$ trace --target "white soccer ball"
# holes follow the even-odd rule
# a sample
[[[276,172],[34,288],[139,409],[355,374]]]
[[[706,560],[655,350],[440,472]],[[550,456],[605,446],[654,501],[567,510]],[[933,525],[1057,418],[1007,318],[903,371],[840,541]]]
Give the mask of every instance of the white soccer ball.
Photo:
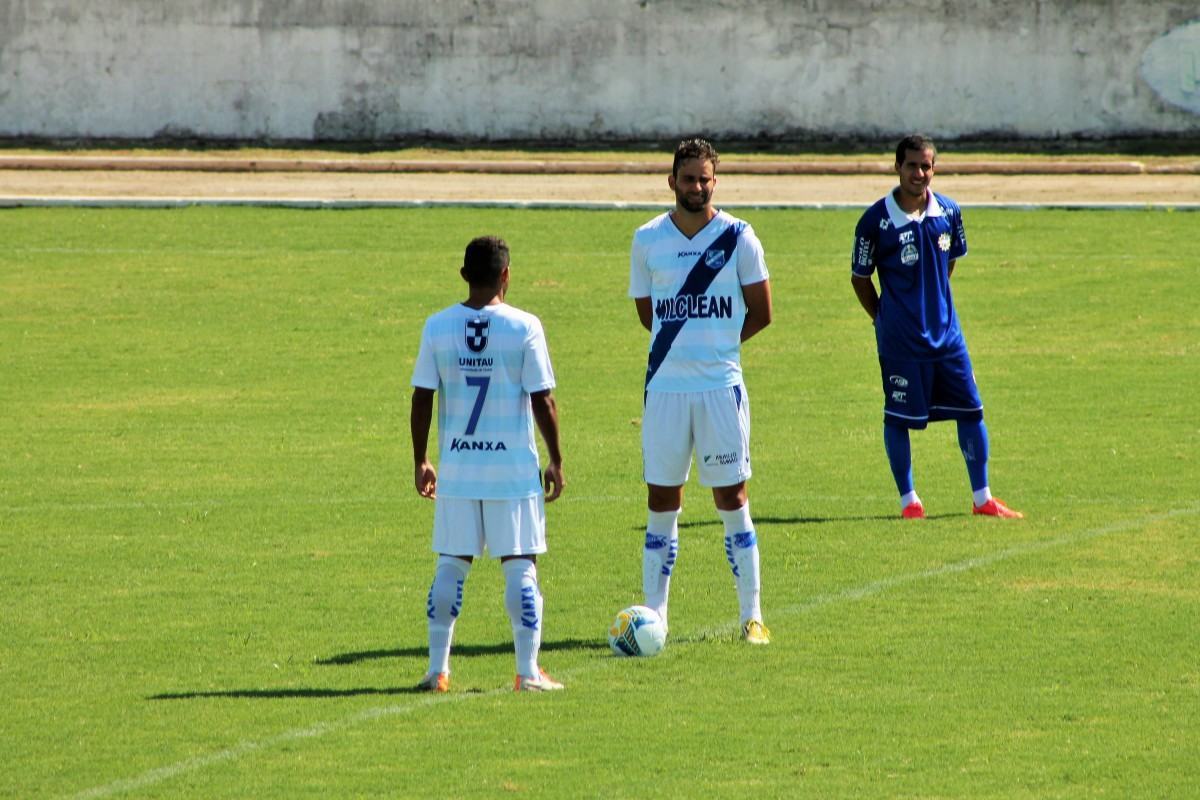
[[[618,656],[637,656],[648,657],[656,655],[666,646],[667,628],[660,616],[651,608],[639,604],[620,610],[609,629],[608,639],[611,650]]]

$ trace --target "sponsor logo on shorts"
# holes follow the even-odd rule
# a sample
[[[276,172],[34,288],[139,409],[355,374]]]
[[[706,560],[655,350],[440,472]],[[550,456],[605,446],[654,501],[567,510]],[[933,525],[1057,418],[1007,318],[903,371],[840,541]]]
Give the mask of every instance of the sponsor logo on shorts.
[[[893,390],[891,394],[891,398],[893,402],[904,404],[906,403],[906,397],[907,393],[902,391]]]
[[[469,440],[452,437],[450,448],[451,452],[466,451],[506,451],[507,449],[503,441]]]
[[[894,386],[901,388],[907,388],[909,382],[904,376],[898,375],[891,375],[888,380]]]
[[[704,456],[704,462],[707,464],[713,463],[724,466],[738,463],[738,455],[735,451],[730,453],[723,453]]]

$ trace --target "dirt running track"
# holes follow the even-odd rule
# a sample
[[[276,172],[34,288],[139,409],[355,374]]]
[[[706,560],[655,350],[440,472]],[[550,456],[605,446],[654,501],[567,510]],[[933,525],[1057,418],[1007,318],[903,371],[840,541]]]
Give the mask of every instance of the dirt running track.
[[[38,200],[60,201],[67,198],[126,200],[317,201],[584,203],[668,204],[671,199],[664,174],[540,174],[493,172],[463,172],[205,171],[123,168],[114,170],[17,168],[0,164],[0,205],[10,206]],[[1154,204],[1200,208],[1200,172],[1105,174],[957,174],[948,169],[936,178],[935,187],[964,204],[1066,205],[1081,204]],[[891,185],[893,176],[876,171],[869,174],[755,174],[719,171],[718,204],[819,204],[864,206],[879,198]]]

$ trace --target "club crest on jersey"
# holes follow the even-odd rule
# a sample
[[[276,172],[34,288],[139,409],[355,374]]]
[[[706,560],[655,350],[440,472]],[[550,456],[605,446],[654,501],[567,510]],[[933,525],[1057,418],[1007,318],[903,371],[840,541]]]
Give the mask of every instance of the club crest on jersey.
[[[465,330],[465,341],[468,348],[471,352],[480,353],[486,349],[488,341],[488,333],[491,321],[487,318],[479,318],[467,320]]]
[[[705,252],[704,257],[704,262],[707,267],[714,270],[718,270],[724,266],[726,262],[726,257],[724,251],[718,248],[714,248]]]
[[[900,260],[906,266],[910,266],[914,264],[919,260],[919,256],[917,248],[911,244],[907,244],[901,249]]]
[[[939,249],[943,252],[948,252],[951,244],[951,238],[949,233],[942,233],[938,238],[937,242]]]

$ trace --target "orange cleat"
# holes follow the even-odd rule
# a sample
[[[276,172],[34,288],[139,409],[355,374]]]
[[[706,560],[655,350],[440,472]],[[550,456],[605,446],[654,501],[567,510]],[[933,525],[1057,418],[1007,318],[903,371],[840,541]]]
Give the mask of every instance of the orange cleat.
[[[902,509],[902,518],[907,519],[924,519],[926,515],[922,504],[919,500],[911,503]]]
[[[1021,512],[1010,509],[1001,501],[997,498],[993,497],[981,506],[973,506],[973,514],[1003,518],[1022,519],[1024,516]]]
[[[416,690],[438,693],[445,693],[449,691],[449,674],[444,672],[438,673],[430,672],[424,676],[416,686]]]
[[[514,684],[514,692],[540,692],[562,690],[565,685],[552,679],[544,670],[539,667],[537,677],[530,677],[517,675]]]

